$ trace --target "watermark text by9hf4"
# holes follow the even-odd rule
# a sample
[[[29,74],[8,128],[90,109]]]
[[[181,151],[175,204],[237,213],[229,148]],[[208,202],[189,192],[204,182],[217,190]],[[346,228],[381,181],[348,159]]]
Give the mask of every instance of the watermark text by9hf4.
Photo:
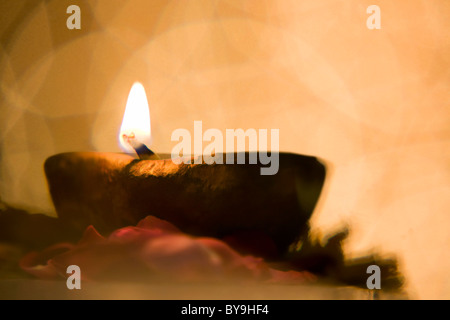
[[[237,315],[269,315],[269,309],[267,304],[256,304],[248,305],[242,304],[232,305],[226,304],[225,308],[208,306],[210,307],[202,306],[197,306],[189,304],[187,306],[183,306],[181,310],[181,315],[202,315],[212,317],[216,314]]]

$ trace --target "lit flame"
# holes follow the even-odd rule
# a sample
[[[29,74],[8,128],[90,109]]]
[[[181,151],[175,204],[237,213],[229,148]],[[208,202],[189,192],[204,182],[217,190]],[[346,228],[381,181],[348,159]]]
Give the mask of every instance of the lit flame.
[[[149,146],[151,145],[151,131],[149,107],[144,87],[140,82],[135,82],[132,87],[129,94],[123,119],[119,134],[119,142],[122,149],[128,153],[134,153],[134,150],[126,140],[127,137],[134,137],[137,141]]]

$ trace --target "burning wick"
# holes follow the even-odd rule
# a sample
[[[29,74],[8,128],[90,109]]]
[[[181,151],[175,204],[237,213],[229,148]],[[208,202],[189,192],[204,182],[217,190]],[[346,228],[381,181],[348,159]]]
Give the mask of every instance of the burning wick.
[[[133,148],[139,157],[140,160],[157,160],[161,158],[151,150],[144,144],[137,140],[133,131],[130,135],[124,134],[122,136],[124,140],[125,141]]]

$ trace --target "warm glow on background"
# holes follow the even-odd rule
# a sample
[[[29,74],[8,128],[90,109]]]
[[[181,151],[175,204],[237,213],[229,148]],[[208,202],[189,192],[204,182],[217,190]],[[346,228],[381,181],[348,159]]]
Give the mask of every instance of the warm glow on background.
[[[134,83],[129,94],[123,119],[119,134],[119,140],[121,148],[126,152],[130,153],[134,153],[134,149],[123,139],[123,134],[129,135],[134,135],[136,140],[148,146],[151,146],[151,129],[149,109],[148,102],[144,87],[141,83]]]
[[[343,245],[348,256],[374,249],[398,255],[410,294],[419,298],[450,298],[450,165],[450,2],[446,0],[395,0],[248,1],[82,0],[9,0],[0,2],[0,197],[7,203],[54,215],[42,167],[46,158],[59,152],[76,151],[121,151],[117,140],[131,83],[140,80],[151,98],[153,151],[168,154],[172,149],[171,133],[178,128],[192,129],[194,120],[202,120],[204,129],[213,128],[280,128],[280,150],[317,156],[325,160],[329,169],[325,189],[312,220],[313,231],[331,232],[344,223],[351,227],[350,237]],[[82,30],[67,30],[65,9],[72,4],[80,5],[82,13]],[[381,7],[381,30],[370,30],[366,27],[367,7],[375,3]],[[138,120],[151,121],[147,114]]]

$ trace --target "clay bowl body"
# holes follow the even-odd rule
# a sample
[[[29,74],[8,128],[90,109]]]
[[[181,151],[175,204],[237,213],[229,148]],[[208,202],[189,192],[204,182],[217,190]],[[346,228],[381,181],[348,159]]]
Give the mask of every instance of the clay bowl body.
[[[59,154],[48,158],[45,163],[45,170],[52,199],[58,216],[63,220],[80,229],[92,224],[102,232],[108,232],[120,227],[135,224],[146,215],[152,215],[171,222],[187,233],[204,236],[223,237],[246,232],[256,232],[269,236],[280,250],[284,250],[297,237],[307,230],[307,223],[316,205],[323,186],[326,172],[324,164],[314,157],[288,153],[279,153],[279,171],[274,175],[261,175],[261,163],[249,164],[249,153],[245,153],[245,164],[192,164],[175,164],[170,158],[159,160],[137,160],[129,155],[114,153],[81,152]]]

